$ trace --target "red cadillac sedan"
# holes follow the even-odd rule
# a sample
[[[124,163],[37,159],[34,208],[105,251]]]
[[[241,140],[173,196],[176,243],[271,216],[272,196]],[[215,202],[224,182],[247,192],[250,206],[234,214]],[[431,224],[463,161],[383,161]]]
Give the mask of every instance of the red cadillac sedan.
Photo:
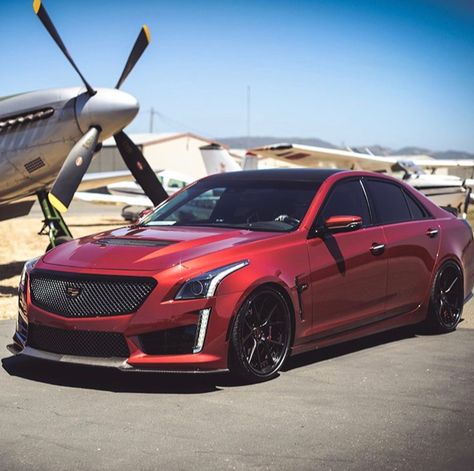
[[[19,313],[12,351],[47,360],[117,367],[124,371],[209,372],[228,370],[247,381],[262,381],[276,376],[287,356],[405,325],[424,323],[436,332],[452,332],[460,322],[463,306],[474,285],[474,242],[470,225],[437,206],[408,185],[390,177],[367,172],[302,169],[277,169],[218,174],[202,179],[174,195],[135,225],[78,239],[59,246],[25,265],[19,289]]]

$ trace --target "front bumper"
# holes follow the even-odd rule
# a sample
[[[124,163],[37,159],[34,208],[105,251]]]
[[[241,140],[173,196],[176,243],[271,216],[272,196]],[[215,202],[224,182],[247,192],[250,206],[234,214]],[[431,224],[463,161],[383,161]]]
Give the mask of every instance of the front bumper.
[[[67,318],[45,311],[31,302],[29,289],[19,296],[19,315],[13,344],[10,349],[13,353],[55,362],[115,368],[121,371],[130,372],[199,373],[211,373],[227,371],[228,341],[229,324],[240,302],[241,293],[220,295],[213,298],[182,301],[162,300],[159,292],[153,292],[136,313],[124,315],[107,317],[75,318]],[[59,349],[40,348],[29,340],[28,332],[33,325],[73,333],[87,332],[92,333],[121,334],[125,340],[129,353],[128,357],[119,357],[96,355],[82,355],[80,351],[73,353]],[[192,349],[187,353],[149,354],[144,347],[143,337],[193,324],[199,329],[200,314],[204,311],[210,311],[209,321],[206,329],[204,343],[201,350]]]
[[[37,349],[27,346],[21,349],[16,342],[7,346],[8,350],[15,355],[20,355],[32,358],[54,362],[72,364],[84,366],[114,368],[124,372],[143,372],[175,374],[212,374],[229,372],[227,368],[223,369],[204,370],[194,369],[184,370],[186,369],[175,369],[177,370],[149,367],[138,367],[130,365],[127,361],[122,358],[111,358],[91,357],[72,355],[59,354]]]

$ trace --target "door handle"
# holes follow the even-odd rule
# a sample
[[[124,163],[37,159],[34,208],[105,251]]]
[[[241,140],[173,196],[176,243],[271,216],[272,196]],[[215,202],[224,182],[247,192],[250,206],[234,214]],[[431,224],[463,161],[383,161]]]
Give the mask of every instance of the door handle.
[[[438,229],[434,229],[430,228],[426,231],[426,235],[431,238],[433,238],[437,236],[439,232],[439,230]]]
[[[374,242],[371,247],[370,250],[373,256],[380,255],[384,252],[385,248],[385,245],[383,244],[378,243]]]

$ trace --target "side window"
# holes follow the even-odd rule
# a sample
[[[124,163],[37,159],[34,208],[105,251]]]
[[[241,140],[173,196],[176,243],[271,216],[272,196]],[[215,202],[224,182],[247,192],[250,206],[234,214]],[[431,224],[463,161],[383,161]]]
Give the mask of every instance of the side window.
[[[204,222],[209,221],[209,219],[223,190],[218,188],[206,191],[181,206],[176,210],[172,212],[162,219],[165,221],[169,221],[181,223],[190,223],[199,221]]]
[[[412,219],[416,220],[428,218],[430,216],[421,204],[415,200],[415,198],[406,191],[404,189],[404,192],[412,218]]]
[[[344,215],[361,216],[364,226],[370,225],[370,215],[365,195],[359,180],[353,180],[349,181],[343,181],[335,185],[328,198],[318,219],[318,225],[322,225],[325,220],[332,216]]]
[[[412,219],[406,199],[404,196],[402,188],[395,184],[388,182],[372,180],[365,180],[365,184],[368,190],[373,207],[377,223],[385,224],[399,222],[407,221]]]

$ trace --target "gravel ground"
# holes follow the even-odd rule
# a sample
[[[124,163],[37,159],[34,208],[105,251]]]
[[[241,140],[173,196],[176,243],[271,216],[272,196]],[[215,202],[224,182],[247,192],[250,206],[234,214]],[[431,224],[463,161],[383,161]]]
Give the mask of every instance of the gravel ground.
[[[42,226],[42,215],[36,204],[31,214],[27,217],[4,221],[0,222],[0,233],[4,235],[0,243],[0,319],[6,319],[13,318],[16,314],[17,288],[22,267],[25,261],[43,253],[49,242],[48,237],[37,235]],[[82,203],[73,202],[71,209],[66,218],[71,231],[75,238],[111,229],[115,227],[124,225],[124,221],[120,215],[120,208],[113,206],[98,206]]]

